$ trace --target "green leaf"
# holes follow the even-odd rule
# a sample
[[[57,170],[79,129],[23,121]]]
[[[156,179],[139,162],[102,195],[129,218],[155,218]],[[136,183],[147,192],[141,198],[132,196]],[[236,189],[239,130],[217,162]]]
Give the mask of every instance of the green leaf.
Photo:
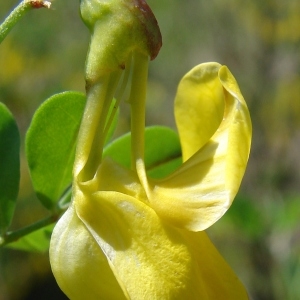
[[[46,208],[51,209],[53,208],[63,192],[71,182],[72,178],[72,170],[74,159],[76,142],[78,131],[86,100],[83,94],[76,92],[65,92],[53,96],[48,99],[39,107],[34,116],[26,137],[26,152],[30,171],[34,189],[39,199]]]
[[[4,104],[0,103],[0,234],[4,233],[10,224],[12,219],[18,194],[20,175],[20,160],[19,156],[20,146],[20,138],[18,129],[15,120],[10,112]]]
[[[182,163],[182,157],[180,141],[177,133],[169,128],[160,126],[155,126],[153,127],[146,128],[145,137],[145,162],[147,171],[149,176],[153,178],[162,178],[168,175],[172,172],[176,170]]]
[[[182,162],[181,157],[181,149],[178,134],[169,128],[160,126],[154,126],[145,128],[145,165],[149,176],[155,178],[160,178],[166,176],[179,167]],[[104,150],[103,157],[109,156],[118,163],[128,168],[131,166],[131,135],[128,133],[110,143]]]
[[[76,92],[65,92],[53,96],[48,99],[39,107],[34,116],[26,137],[26,152],[30,171],[34,188],[38,198],[46,208],[51,209],[55,206],[62,196],[64,198],[61,205],[66,206],[70,199],[70,192],[67,198],[64,197],[64,191],[71,185],[72,177],[72,172],[74,160],[77,136],[86,100],[83,94]],[[110,125],[106,139],[106,143],[111,138],[116,127],[119,109],[117,111]],[[108,116],[110,114],[115,104],[113,100]]]
[[[21,238],[15,242],[10,243],[5,246],[14,249],[33,252],[46,252],[49,248],[50,240],[53,228],[54,228],[55,224],[51,224],[47,226],[33,232]]]

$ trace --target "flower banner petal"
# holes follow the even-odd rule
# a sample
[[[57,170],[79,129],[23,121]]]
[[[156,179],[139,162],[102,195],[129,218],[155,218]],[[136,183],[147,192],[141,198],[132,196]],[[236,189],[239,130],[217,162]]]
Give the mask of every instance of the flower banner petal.
[[[214,70],[224,93],[220,96],[225,105],[223,119],[219,127],[207,143],[192,156],[176,171],[167,178],[160,181],[149,181],[151,191],[149,197],[151,205],[160,216],[176,226],[194,231],[204,230],[217,221],[229,208],[237,192],[244,174],[250,151],[251,135],[251,123],[247,106],[233,77],[225,66]],[[184,156],[188,156],[189,148],[185,144],[191,142],[183,137],[184,132],[180,135],[183,149],[187,149]],[[199,110],[198,103],[188,98],[185,100],[191,104],[190,110]],[[204,65],[200,65],[194,69],[195,73],[188,73],[195,79],[199,72],[198,68],[202,69]],[[199,131],[199,139],[203,144],[203,133]],[[195,126],[193,135],[196,140],[197,129]],[[203,75],[198,78],[202,87]],[[215,83],[215,76],[210,77]],[[212,119],[220,117],[212,115]],[[181,123],[186,121],[180,118]]]
[[[221,65],[217,63],[204,63],[195,67],[183,77],[179,84],[175,100],[175,118],[181,142],[183,156],[183,160],[185,161],[201,148],[205,144],[206,144],[218,128],[223,118],[224,108],[223,88],[218,77],[218,70],[220,69]]]

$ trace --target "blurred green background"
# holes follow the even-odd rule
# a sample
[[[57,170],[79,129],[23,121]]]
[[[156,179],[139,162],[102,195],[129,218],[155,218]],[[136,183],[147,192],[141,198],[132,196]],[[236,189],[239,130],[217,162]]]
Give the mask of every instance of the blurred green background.
[[[249,164],[238,196],[232,207],[222,219],[210,228],[208,232],[215,244],[246,285],[252,299],[264,300],[300,299],[300,137],[300,0],[210,0],[148,0],[160,24],[164,45],[158,57],[150,66],[147,119],[147,125],[158,124],[175,127],[173,115],[173,101],[179,79],[196,64],[208,61],[217,61],[228,66],[238,81],[251,113],[253,124],[253,144]],[[80,20],[78,11],[79,0],[54,0],[51,10],[42,9],[29,12],[0,46],[0,101],[5,103],[15,115],[24,141],[24,136],[34,112],[40,103],[54,93],[69,90],[84,91],[84,63],[89,41],[89,33]],[[0,249],[0,300],[49,299],[64,299],[51,276],[48,254],[30,254],[7,249]],[[44,217],[46,213],[33,194],[25,158],[22,153],[22,173],[19,199],[12,229],[20,228]],[[0,1],[0,20],[4,20],[8,13],[19,2],[14,0]],[[129,119],[128,108],[124,105],[117,134],[121,134],[128,129]]]

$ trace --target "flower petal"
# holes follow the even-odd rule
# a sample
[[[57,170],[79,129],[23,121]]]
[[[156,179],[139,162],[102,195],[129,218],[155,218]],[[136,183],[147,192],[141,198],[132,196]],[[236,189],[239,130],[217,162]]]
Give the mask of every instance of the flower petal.
[[[89,232],[94,238],[94,243],[103,251],[114,274],[130,300],[151,299],[188,299],[193,300],[200,299],[220,299],[224,297],[228,299],[247,299],[246,291],[235,275],[210,242],[205,233],[193,233],[164,224],[157,215],[150,207],[134,198],[117,192],[97,192],[91,198],[76,202],[75,206],[82,221]],[[98,273],[98,289],[102,290],[102,278],[104,274],[96,263],[92,263],[95,257],[82,253],[82,260],[91,260],[87,264],[95,269],[90,272]]]
[[[125,287],[130,299],[197,299],[197,295],[203,294],[203,288],[196,275],[196,266],[192,265],[190,253],[181,237],[176,235],[171,231],[166,231],[160,220],[151,208],[132,197],[114,192],[98,192],[90,199],[84,203],[77,204],[78,213],[96,242],[105,254],[113,272],[121,286]]]
[[[145,203],[130,195],[139,195],[139,184],[134,182],[136,178],[129,171],[109,160],[105,160],[99,170],[99,181],[107,173],[107,188],[115,187],[118,191],[98,191],[95,182],[85,183],[82,189],[74,188],[75,196],[72,205],[60,220],[55,228],[51,241],[50,256],[53,272],[62,290],[72,299],[85,299],[88,294],[89,300],[104,299],[129,299],[133,300],[148,299],[208,299],[218,299],[224,295],[229,299],[246,299],[246,293],[242,285],[230,268],[222,258],[204,233],[194,233],[178,229],[162,221],[152,208]],[[109,171],[112,167],[119,180],[110,176]],[[125,183],[120,182],[121,178],[127,178]],[[120,187],[123,192],[125,186],[126,194],[119,191]],[[129,176],[124,176],[127,170]]]
[[[201,148],[205,144],[206,144],[218,128],[223,118],[224,110],[224,105],[223,88],[218,77],[218,70],[220,69],[221,65],[217,63],[204,63],[195,67],[183,77],[179,84],[175,100],[175,114],[176,122],[180,137],[183,155],[183,160],[185,161]]]
[[[244,174],[249,155],[251,139],[251,122],[246,104],[232,75],[225,66],[217,68],[217,64],[212,64],[209,69],[206,64],[194,68],[187,76],[192,78],[193,83],[189,88],[197,89],[196,80],[198,79],[201,91],[204,87],[203,78],[205,78],[205,86],[217,87],[216,77],[222,89],[222,94],[209,94],[220,98],[207,101],[221,104],[221,99],[225,104],[225,108],[222,122],[211,138],[206,142],[204,146],[195,152],[197,141],[193,143],[190,139],[185,137],[185,129],[180,134],[183,149],[186,159],[191,153],[196,152],[181,167],[167,178],[160,181],[149,180],[150,192],[148,196],[152,207],[161,217],[176,226],[194,231],[204,230],[217,221],[229,208],[237,192]],[[187,111],[199,111],[200,117],[204,117],[199,107],[198,102],[188,97],[196,92],[187,91],[186,103],[180,107],[189,107]],[[205,120],[203,124],[199,121],[196,127],[191,126],[190,130],[195,130],[191,135],[195,140],[199,134],[200,145],[204,143],[206,134],[203,134],[203,130],[198,133],[199,126],[205,126],[209,122]],[[180,128],[180,122],[184,123],[182,128],[189,128],[190,121],[189,114],[184,120],[182,112],[177,122]],[[215,109],[216,116],[211,116],[212,122],[216,124],[221,110]],[[215,77],[211,74],[208,79],[202,74],[208,70],[215,73]],[[208,132],[212,132],[216,125],[209,127]],[[201,100],[201,105],[205,106],[206,102]],[[192,143],[191,147],[186,143]]]
[[[217,250],[205,232],[193,232],[182,230],[182,234],[184,234],[187,246],[188,245],[199,271],[201,274],[199,275],[205,286],[207,294],[207,299],[231,299],[248,300],[249,298],[246,290],[244,286],[237,277],[231,268]],[[199,296],[197,299],[206,299]]]
[[[82,222],[78,217],[72,204],[56,225],[51,238],[50,249],[50,260],[53,273],[59,286],[70,299],[75,300],[90,299],[88,300],[111,299],[127,299],[124,293],[112,272],[106,257]]]

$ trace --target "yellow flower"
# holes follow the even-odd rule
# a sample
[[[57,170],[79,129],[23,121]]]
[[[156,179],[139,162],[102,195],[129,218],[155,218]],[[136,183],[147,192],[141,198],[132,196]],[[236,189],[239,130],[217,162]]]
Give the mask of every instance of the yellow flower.
[[[101,54],[118,58],[109,65],[118,67],[101,69],[102,60],[92,55],[96,46],[92,39],[87,65],[87,103],[79,134],[74,166],[73,197],[70,206],[55,227],[51,240],[50,251],[50,261],[54,275],[59,285],[71,300],[126,299],[148,300],[183,299],[249,299],[242,284],[211,243],[204,230],[217,221],[230,206],[239,188],[249,156],[251,137],[251,122],[246,104],[235,80],[227,68],[216,63],[201,64],[185,75],[179,85],[175,101],[175,115],[183,153],[183,164],[173,173],[162,179],[152,179],[147,176],[144,161],[144,140],[145,106],[148,60],[143,47],[131,49],[128,56],[111,55],[111,51],[106,50]],[[119,67],[123,62],[125,67],[124,82],[132,69],[131,88],[129,98],[131,113],[132,168],[128,169],[118,164],[108,157],[102,158],[103,147],[110,118],[106,117],[122,72]],[[132,0],[142,5],[143,17],[146,8],[144,0]],[[92,35],[98,42],[97,30]],[[96,28],[104,29],[99,23]],[[132,2],[116,0],[122,3]]]
[[[241,283],[211,243],[203,230],[218,220],[229,207],[238,189],[245,170],[249,154],[251,135],[251,123],[245,102],[233,77],[226,67],[215,63],[208,63],[197,66],[184,77],[179,86],[175,104],[175,114],[181,139],[184,162],[180,168],[165,179],[155,180],[146,177],[141,161],[136,170],[128,170],[108,158],[103,160],[93,179],[83,182],[75,178],[74,198],[70,207],[57,224],[52,237],[50,254],[52,267],[59,285],[70,299],[247,299],[247,295]]]

